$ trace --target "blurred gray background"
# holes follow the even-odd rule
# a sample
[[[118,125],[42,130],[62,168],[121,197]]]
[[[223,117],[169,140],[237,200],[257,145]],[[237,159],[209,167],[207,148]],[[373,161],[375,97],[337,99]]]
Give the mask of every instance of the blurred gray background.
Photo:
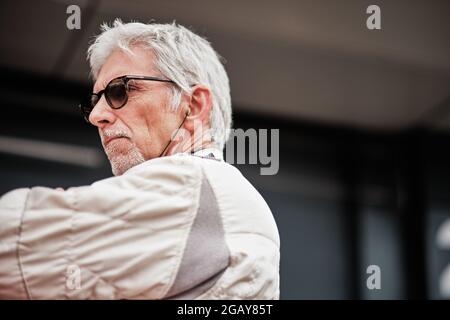
[[[277,221],[281,238],[281,299],[438,299],[450,297],[450,244],[438,240],[438,234],[449,236],[444,224],[450,217],[450,1],[372,1],[358,0],[340,1],[238,0],[218,1],[137,1],[50,1],[1,0],[0,5],[0,99],[2,114],[0,118],[0,195],[14,188],[39,185],[61,187],[87,184],[112,175],[95,129],[84,123],[76,107],[81,99],[92,90],[85,50],[103,22],[111,22],[118,17],[126,21],[155,22],[178,22],[207,38],[226,61],[225,68],[230,76],[235,128],[280,128],[280,170],[276,176],[261,176],[258,165],[238,165],[244,174],[265,197]],[[75,3],[81,7],[81,30],[68,30],[66,7]],[[381,7],[381,30],[368,30],[366,9],[371,3]],[[381,268],[381,290],[368,290],[366,268],[373,263]]]

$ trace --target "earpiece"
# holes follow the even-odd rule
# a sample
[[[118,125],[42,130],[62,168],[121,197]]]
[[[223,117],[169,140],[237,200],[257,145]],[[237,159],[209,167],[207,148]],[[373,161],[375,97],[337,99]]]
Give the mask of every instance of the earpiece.
[[[188,108],[186,111],[185,117],[184,118],[180,125],[177,129],[173,137],[177,135],[178,132],[183,125],[186,119],[190,114],[191,112],[191,108]],[[172,141],[172,136],[170,139],[163,150],[159,156],[160,157],[161,157],[169,146]]]

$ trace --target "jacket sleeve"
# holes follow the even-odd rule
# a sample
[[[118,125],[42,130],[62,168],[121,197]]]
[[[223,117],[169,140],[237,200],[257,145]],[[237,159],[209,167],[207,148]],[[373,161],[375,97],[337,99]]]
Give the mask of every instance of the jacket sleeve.
[[[131,169],[122,176],[102,180],[88,186],[76,187],[63,191],[41,187],[13,190],[0,199],[0,298],[57,299],[161,299],[189,290],[222,271],[227,265],[228,256],[224,254],[217,258],[218,263],[208,263],[209,248],[199,253],[206,257],[204,263],[215,267],[202,277],[194,277],[195,281],[180,285],[180,271],[187,242],[192,233],[193,225],[197,215],[202,181],[202,168],[188,157],[178,156],[152,160]],[[190,268],[183,268],[184,272]]]

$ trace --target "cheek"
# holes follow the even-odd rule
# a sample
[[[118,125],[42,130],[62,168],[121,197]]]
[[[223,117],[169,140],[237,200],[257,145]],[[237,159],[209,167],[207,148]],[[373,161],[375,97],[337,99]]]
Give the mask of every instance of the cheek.
[[[123,120],[131,133],[133,142],[138,148],[142,152],[146,155],[151,154],[155,150],[160,149],[163,144],[170,140],[172,132],[170,128],[178,126],[176,117],[173,112],[169,110],[170,96],[168,98],[166,95],[156,96],[150,94],[146,97],[135,98],[130,105],[124,106],[128,108],[126,116]]]
[[[144,123],[147,130],[153,134],[158,132],[165,124],[168,111],[167,102],[167,97],[162,95],[160,96],[150,96],[146,99],[142,99],[138,111],[138,118]]]
[[[142,107],[135,115],[131,121],[128,126],[132,134],[132,139],[134,143],[140,150],[142,152],[147,155],[153,149],[158,148],[158,142],[160,139],[160,131],[161,125],[164,121],[161,117],[157,112],[152,112],[150,108]]]

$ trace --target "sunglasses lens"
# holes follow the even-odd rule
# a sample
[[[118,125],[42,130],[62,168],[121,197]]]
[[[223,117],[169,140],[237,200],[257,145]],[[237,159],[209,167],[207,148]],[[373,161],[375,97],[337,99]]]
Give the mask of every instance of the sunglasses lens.
[[[109,106],[112,108],[117,109],[123,107],[126,103],[128,99],[127,90],[127,86],[123,79],[113,79],[107,86],[104,91],[104,94]],[[82,102],[79,107],[86,121],[89,122],[89,118],[90,114],[100,99],[103,94],[101,90],[99,93],[90,95],[89,98]]]
[[[116,79],[109,83],[106,89],[105,95],[108,102],[112,108],[119,108],[123,107],[126,103],[128,98],[126,85],[123,80],[119,79]]]

